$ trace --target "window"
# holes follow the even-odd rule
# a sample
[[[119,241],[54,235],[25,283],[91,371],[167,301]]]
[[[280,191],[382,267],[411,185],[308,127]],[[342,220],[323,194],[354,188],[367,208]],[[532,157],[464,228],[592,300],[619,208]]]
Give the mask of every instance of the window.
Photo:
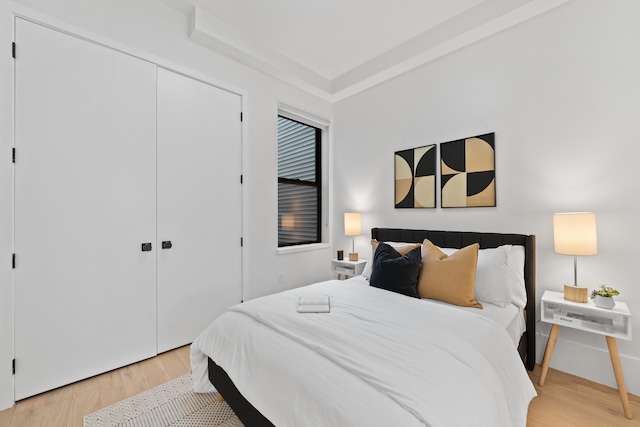
[[[322,129],[279,115],[278,120],[278,247],[318,243],[322,240],[321,229],[322,217],[322,180],[321,161]]]

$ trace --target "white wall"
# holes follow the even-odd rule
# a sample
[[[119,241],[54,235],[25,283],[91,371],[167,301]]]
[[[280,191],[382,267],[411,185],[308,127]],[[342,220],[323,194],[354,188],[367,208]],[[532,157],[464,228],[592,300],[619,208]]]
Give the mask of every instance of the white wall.
[[[12,125],[13,61],[8,53],[13,37],[13,18],[15,13],[99,42],[242,94],[245,118],[243,130],[244,204],[243,220],[244,224],[243,277],[245,300],[295,286],[330,278],[329,249],[282,255],[277,255],[277,158],[276,125],[277,103],[282,102],[331,120],[330,104],[281,82],[215,54],[188,38],[188,17],[154,0],[108,0],[30,0],[16,1],[0,0],[0,46],[4,46],[0,61],[0,410],[13,405],[13,378],[11,374],[11,361],[13,357],[13,295],[11,261],[12,243],[12,166],[9,153],[13,144]],[[278,284],[278,273],[284,273],[284,284]],[[310,265],[314,268],[301,269],[300,265]]]
[[[362,211],[365,231],[374,226],[527,233],[537,235],[537,300],[547,289],[561,291],[564,283],[573,283],[573,258],[553,253],[552,216],[554,212],[592,210],[597,213],[599,255],[578,259],[579,280],[592,289],[603,282],[618,288],[633,314],[632,327],[640,332],[640,289],[635,268],[638,264],[640,233],[636,218],[640,209],[638,153],[640,144],[640,59],[638,52],[640,3],[633,0],[602,1],[584,0],[569,3],[514,28],[505,31],[334,105],[334,185],[336,189],[333,211],[335,221],[334,244],[338,250],[351,244],[341,233],[343,211]],[[394,210],[394,151],[453,140],[489,132],[496,132],[497,208]],[[551,366],[601,383],[616,386],[603,336],[562,329]],[[630,341],[618,341],[628,390],[640,396],[640,337]],[[548,327],[539,323],[539,353],[544,349]],[[357,251],[367,253],[368,235],[358,237]]]

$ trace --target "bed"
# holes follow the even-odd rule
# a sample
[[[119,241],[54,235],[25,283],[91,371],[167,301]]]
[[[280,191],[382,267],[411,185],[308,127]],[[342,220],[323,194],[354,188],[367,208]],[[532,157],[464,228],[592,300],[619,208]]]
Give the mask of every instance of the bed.
[[[332,280],[252,300],[231,308],[200,334],[191,348],[192,375],[196,391],[203,392],[218,390],[246,426],[399,425],[405,426],[444,425],[525,425],[528,405],[536,393],[524,369],[533,369],[535,359],[535,235],[373,228],[372,239],[382,242],[420,243],[427,239],[439,248],[448,248],[450,253],[478,242],[480,250],[509,247],[518,248],[523,254],[522,277],[525,299],[516,310],[509,304],[502,310],[484,302],[484,309],[455,307],[445,303],[406,296],[371,286],[362,276],[341,282]],[[332,306],[329,314],[299,314],[296,309],[300,297],[328,295]]]

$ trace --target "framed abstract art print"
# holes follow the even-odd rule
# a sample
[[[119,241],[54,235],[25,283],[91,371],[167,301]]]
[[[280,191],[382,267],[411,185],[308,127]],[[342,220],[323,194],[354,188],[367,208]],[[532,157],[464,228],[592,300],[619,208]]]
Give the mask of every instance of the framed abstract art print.
[[[495,133],[481,135],[440,144],[441,153],[440,172],[441,178],[440,182],[441,190],[441,207],[445,208],[454,207],[496,207],[495,170]]]
[[[436,169],[437,145],[428,145],[426,146],[395,152],[395,208],[436,208]]]

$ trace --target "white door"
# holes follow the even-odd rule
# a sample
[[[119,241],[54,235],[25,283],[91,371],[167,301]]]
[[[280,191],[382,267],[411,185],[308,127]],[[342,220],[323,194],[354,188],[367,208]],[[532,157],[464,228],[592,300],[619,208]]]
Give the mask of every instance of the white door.
[[[156,266],[155,145],[156,65],[21,19],[16,19],[17,57],[15,61],[15,143],[17,151],[15,170],[15,353],[16,359],[15,398],[20,399],[152,356],[156,350]],[[152,251],[142,252],[141,243],[152,242]]]
[[[242,218],[241,161],[241,100],[239,96],[187,77],[158,68],[158,202],[158,353],[192,342],[201,331],[228,307],[241,302],[241,224]],[[163,242],[170,242],[170,248],[161,249]]]

